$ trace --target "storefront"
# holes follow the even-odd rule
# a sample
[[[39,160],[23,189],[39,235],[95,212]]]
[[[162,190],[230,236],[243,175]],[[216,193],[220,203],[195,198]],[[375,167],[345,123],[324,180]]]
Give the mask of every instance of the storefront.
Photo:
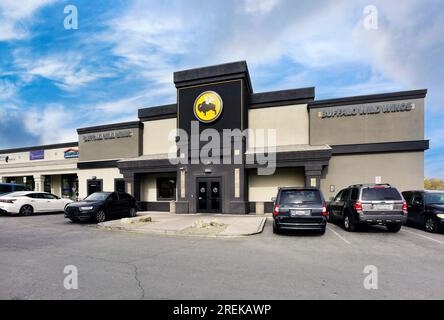
[[[402,190],[423,188],[424,154],[430,144],[424,138],[424,100],[427,90],[420,90],[324,100],[315,100],[315,87],[262,93],[254,93],[246,62],[236,62],[227,64],[183,71],[174,73],[174,83],[177,89],[177,104],[139,109],[137,121],[78,129],[78,155],[73,172],[59,174],[60,192],[71,198],[71,190],[77,190],[81,199],[96,191],[128,191],[139,201],[141,210],[169,211],[171,201],[175,201],[177,213],[241,213],[271,211],[271,200],[280,186],[308,186],[320,188],[327,199],[333,196],[342,188],[354,183],[390,183]],[[41,168],[34,172],[24,169],[22,174],[4,164],[0,168],[2,179],[30,176],[46,190],[54,188],[53,176]],[[40,150],[27,157],[38,159],[42,157]],[[0,151],[0,158],[8,153]]]
[[[27,185],[32,190],[43,191],[55,194],[60,197],[76,199],[78,194],[77,161],[79,155],[78,144],[77,142],[68,143],[42,146],[36,146],[25,148],[20,148],[0,150],[0,180],[9,183],[15,183]]]

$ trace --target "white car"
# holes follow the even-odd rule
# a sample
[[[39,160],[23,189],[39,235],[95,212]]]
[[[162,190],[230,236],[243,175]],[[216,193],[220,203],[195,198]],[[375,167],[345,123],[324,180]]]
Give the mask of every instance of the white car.
[[[67,199],[62,199],[52,194],[43,192],[22,191],[5,194],[0,197],[0,212],[12,214],[20,214],[26,216],[32,215],[33,213],[46,212],[63,212],[66,205],[74,201]]]

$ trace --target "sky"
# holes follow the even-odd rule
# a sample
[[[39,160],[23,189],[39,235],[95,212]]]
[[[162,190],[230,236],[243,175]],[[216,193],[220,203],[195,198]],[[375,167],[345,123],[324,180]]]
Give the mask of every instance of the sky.
[[[374,0],[370,1],[328,0],[323,1],[267,0],[178,0],[174,1],[102,0],[21,0],[0,0],[0,149],[34,145],[76,141],[76,128],[117,122],[137,120],[138,108],[174,103],[176,93],[173,81],[173,71],[242,60],[247,60],[255,92],[316,86],[316,99],[322,99],[416,89],[429,89],[426,100],[425,133],[431,147],[425,155],[425,176],[444,178],[444,70],[444,0]],[[73,11],[63,11],[71,5],[76,7],[78,15],[77,29],[66,29],[65,22]],[[372,4],[377,11],[377,28],[365,28],[368,13],[365,8]]]

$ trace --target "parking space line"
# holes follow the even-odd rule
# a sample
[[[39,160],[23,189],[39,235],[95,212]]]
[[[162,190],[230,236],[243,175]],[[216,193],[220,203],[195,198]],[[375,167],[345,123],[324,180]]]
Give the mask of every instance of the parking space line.
[[[444,242],[427,236],[421,234],[408,230],[407,230],[404,228],[401,230],[404,231],[408,233],[410,233],[423,238],[436,242],[440,244],[444,245]]]
[[[338,237],[346,243],[350,245],[352,244],[348,241],[348,240],[343,237],[337,232],[328,226],[326,227],[331,231]]]

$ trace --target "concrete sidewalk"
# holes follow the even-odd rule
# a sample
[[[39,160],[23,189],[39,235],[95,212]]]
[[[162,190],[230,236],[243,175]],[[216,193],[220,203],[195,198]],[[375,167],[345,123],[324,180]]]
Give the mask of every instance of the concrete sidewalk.
[[[174,214],[154,212],[139,212],[137,217],[129,219],[123,219],[105,222],[98,224],[98,228],[108,230],[115,230],[142,233],[207,237],[238,237],[254,235],[262,232],[267,218],[266,214],[262,216],[252,215],[195,214]]]

